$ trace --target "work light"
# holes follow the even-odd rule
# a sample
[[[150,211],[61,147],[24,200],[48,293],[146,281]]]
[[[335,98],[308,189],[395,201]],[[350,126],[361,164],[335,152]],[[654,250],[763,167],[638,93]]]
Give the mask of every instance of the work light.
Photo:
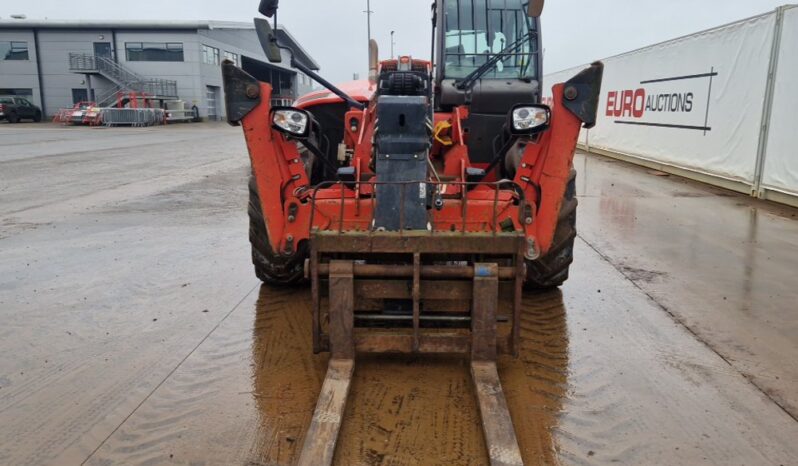
[[[550,120],[550,109],[548,106],[539,104],[522,104],[514,107],[510,113],[509,120],[510,133],[518,135],[530,135],[544,130],[548,127]]]
[[[287,107],[281,108],[273,108],[272,115],[273,127],[279,131],[298,138],[303,138],[308,136],[310,128],[310,118],[308,113],[299,109]]]

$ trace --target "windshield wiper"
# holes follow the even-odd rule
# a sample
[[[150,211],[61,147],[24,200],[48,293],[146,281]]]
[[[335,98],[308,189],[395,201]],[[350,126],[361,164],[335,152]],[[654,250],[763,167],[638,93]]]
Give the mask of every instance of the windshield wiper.
[[[470,90],[478,80],[485,74],[491,70],[501,61],[513,54],[530,40],[535,31],[531,31],[521,37],[491,58],[478,68],[473,71],[460,80],[455,81],[455,88],[462,90]]]

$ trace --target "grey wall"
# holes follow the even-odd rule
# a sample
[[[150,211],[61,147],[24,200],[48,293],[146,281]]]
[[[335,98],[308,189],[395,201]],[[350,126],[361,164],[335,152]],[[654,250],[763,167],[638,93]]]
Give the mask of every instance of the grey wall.
[[[203,99],[204,92],[200,88],[202,84],[199,75],[200,56],[198,34],[194,31],[132,30],[130,31],[118,30],[116,34],[116,49],[118,53],[118,60],[120,64],[143,76],[177,81],[177,90],[180,98],[188,103],[189,107],[193,104],[199,106],[202,116],[206,115]],[[125,46],[125,42],[179,42],[183,44],[184,62],[127,61]]]
[[[93,53],[93,42],[111,42],[111,30],[39,30],[39,48],[41,56],[41,70],[46,106],[45,110],[48,115],[54,115],[58,109],[72,107],[72,89],[86,88],[85,75],[72,73],[69,69],[69,62],[68,58],[70,52]],[[92,79],[92,84],[97,95],[112,85],[103,79]]]
[[[197,52],[201,53],[201,46],[205,45],[219,49],[220,60],[224,60],[224,51],[239,54],[239,59],[243,55],[250,56],[254,53],[250,49],[253,42],[258,43],[254,30],[226,29],[214,29],[212,30],[199,30],[197,37],[199,41]],[[223,105],[224,97],[222,86],[221,66],[206,64],[200,61],[199,68],[199,75],[203,93],[208,86],[218,87],[218,91],[216,107],[219,117],[224,117],[226,112]],[[207,111],[207,102],[203,100],[203,104],[200,108],[204,115]]]
[[[256,34],[253,30],[217,28],[218,29],[202,30],[198,31],[200,43],[206,45],[220,49],[222,59],[225,51],[235,53],[268,63]],[[293,92],[297,97],[311,91],[311,86],[307,77],[302,77],[300,72],[290,68],[290,55],[282,49],[282,64],[271,64],[297,74],[294,79]],[[202,78],[206,85],[221,86],[221,70],[217,67],[201,64],[200,69]]]
[[[28,30],[0,30],[0,41],[23,41],[28,43],[29,56],[29,60],[25,61],[15,60],[10,61],[0,60],[0,88],[11,88],[15,89],[19,88],[32,90],[31,101],[37,105],[41,106],[39,95],[39,82],[37,72],[33,32]]]

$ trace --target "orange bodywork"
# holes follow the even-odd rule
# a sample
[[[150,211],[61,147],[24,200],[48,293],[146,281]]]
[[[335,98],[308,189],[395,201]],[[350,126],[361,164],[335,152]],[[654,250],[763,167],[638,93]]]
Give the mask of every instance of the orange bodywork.
[[[470,167],[466,138],[461,123],[468,115],[468,107],[458,107],[447,113],[435,113],[434,125],[444,121],[447,130],[445,145],[436,139],[430,152],[433,163],[442,168],[431,181],[442,199],[443,206],[430,210],[430,226],[434,231],[495,232],[511,229],[524,232],[538,254],[545,254],[552,243],[580,129],[581,121],[563,106],[563,84],[554,85],[550,127],[527,144],[511,187],[487,182],[467,190],[463,198],[466,168]],[[352,154],[350,164],[356,170],[355,183],[331,183],[312,187],[296,143],[272,127],[270,108],[272,89],[269,84],[260,83],[260,103],[241,120],[261,201],[269,239],[273,250],[289,254],[295,251],[300,243],[309,239],[311,230],[368,231],[371,226],[375,203],[380,201],[373,196],[374,182],[379,182],[370,170],[376,101],[370,89],[357,91],[356,86],[346,92],[368,105],[364,110],[353,109],[346,113],[344,142]],[[314,106],[343,100],[322,91],[299,100],[297,105],[312,112]],[[356,128],[349,126],[353,119],[357,120]]]

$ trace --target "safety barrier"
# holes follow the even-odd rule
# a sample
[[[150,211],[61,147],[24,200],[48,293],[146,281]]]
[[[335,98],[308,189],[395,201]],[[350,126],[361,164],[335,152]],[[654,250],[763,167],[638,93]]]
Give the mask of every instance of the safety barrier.
[[[798,142],[798,132],[794,128],[795,103],[798,99],[798,88],[792,83],[798,72],[798,6],[787,5],[765,14],[604,59],[604,76],[596,127],[581,132],[579,145],[593,152],[615,157],[767,199],[798,206],[798,158],[795,153]],[[544,101],[551,98],[551,85],[567,80],[584,67],[580,66],[544,76]]]
[[[126,126],[143,127],[148,126],[161,125],[165,123],[165,111],[161,109],[154,109],[146,108],[142,109],[122,108],[105,108],[101,110],[101,119],[104,125],[109,126]]]

